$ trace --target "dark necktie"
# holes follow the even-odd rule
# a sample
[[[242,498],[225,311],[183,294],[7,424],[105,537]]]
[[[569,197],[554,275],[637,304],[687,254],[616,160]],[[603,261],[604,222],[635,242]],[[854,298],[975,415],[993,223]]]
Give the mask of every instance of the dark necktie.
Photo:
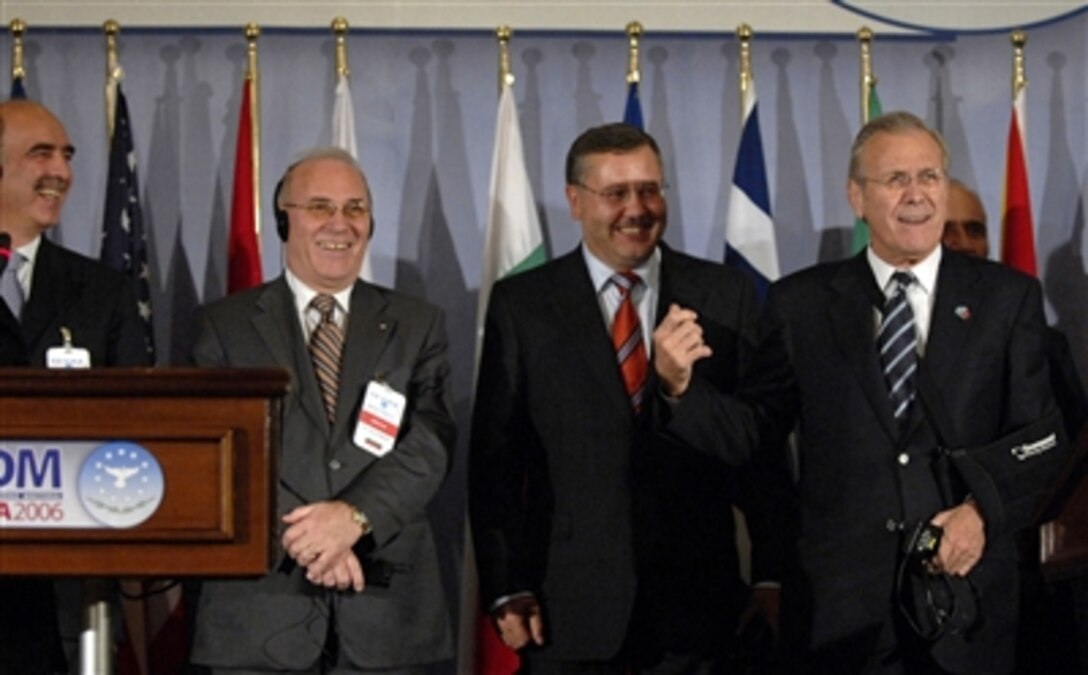
[[[617,288],[621,296],[621,301],[614,318],[612,333],[613,345],[616,351],[618,363],[627,394],[636,413],[641,410],[648,369],[648,359],[638,314],[631,297],[631,290],[643,281],[632,272],[614,274],[610,280]]]
[[[309,346],[328,419],[331,424],[335,419],[342,349],[344,338],[343,332],[334,320],[336,302],[333,296],[319,293],[310,303],[321,315],[320,321],[311,335]]]
[[[18,280],[17,275],[25,260],[20,252],[12,251],[9,263],[0,276],[0,296],[16,319],[20,319],[25,299],[23,289]]]
[[[902,422],[905,418],[916,392],[915,379],[918,364],[917,345],[918,340],[913,312],[907,300],[907,289],[914,281],[913,276],[905,272],[895,272],[892,277],[896,287],[891,297],[886,301],[882,314],[882,323],[877,343],[884,377],[896,420]]]

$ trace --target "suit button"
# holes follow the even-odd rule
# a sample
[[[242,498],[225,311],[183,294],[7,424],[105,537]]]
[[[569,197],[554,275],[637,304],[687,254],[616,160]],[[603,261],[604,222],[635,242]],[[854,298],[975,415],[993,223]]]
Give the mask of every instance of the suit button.
[[[340,461],[336,459],[332,459],[328,464],[329,469],[333,471],[337,471],[341,469],[342,465]]]
[[[900,529],[899,522],[894,519],[887,519],[885,526],[889,532],[895,532]]]
[[[898,463],[902,466],[907,466],[910,462],[910,456],[905,452],[899,454],[897,458]]]

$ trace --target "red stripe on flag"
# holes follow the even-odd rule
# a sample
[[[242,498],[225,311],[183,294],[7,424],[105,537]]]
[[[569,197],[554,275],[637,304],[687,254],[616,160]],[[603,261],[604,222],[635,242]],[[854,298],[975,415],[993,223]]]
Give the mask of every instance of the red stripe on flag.
[[[230,230],[228,248],[228,294],[259,285],[262,280],[260,253],[256,235],[255,208],[253,189],[253,148],[251,90],[250,83],[247,79],[244,83],[239,121],[234,173]]]
[[[1014,104],[1009,130],[1006,171],[1005,200],[1005,211],[1003,215],[1003,232],[1001,257],[1003,262],[1016,269],[1032,276],[1037,276],[1036,256],[1027,167],[1018,112]]]

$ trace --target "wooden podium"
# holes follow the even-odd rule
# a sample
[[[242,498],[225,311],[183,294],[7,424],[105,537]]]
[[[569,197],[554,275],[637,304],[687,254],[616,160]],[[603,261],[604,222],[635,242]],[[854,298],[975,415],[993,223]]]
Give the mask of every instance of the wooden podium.
[[[115,369],[61,370],[0,368],[0,575],[85,576],[84,629],[80,637],[81,672],[112,673],[108,602],[102,577],[257,576],[266,573],[272,562],[282,398],[287,391],[288,373],[279,369]],[[74,481],[27,490],[23,482],[44,477],[68,454],[78,464],[74,448],[93,448],[118,442],[134,444],[157,460],[161,478],[158,507],[144,521],[124,529],[97,524],[87,519],[70,527],[63,508],[83,486]]]
[[[53,529],[20,527],[18,523],[0,519],[0,575],[179,576],[255,576],[267,572],[271,559],[281,400],[289,379],[285,370],[187,369],[103,369],[80,370],[0,369],[0,441],[132,441],[148,449],[160,462],[165,480],[164,496],[158,509],[146,522],[128,529]]]

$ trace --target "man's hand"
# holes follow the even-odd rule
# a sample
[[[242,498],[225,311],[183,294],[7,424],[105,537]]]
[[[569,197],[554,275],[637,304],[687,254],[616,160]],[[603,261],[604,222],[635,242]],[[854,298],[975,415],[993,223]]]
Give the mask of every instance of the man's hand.
[[[974,501],[968,501],[951,509],[939,513],[934,516],[931,523],[942,528],[943,532],[937,556],[933,561],[935,569],[957,576],[966,576],[980,560],[985,549],[985,523]]]
[[[362,591],[365,583],[359,561],[350,549],[361,536],[361,529],[352,517],[352,507],[342,501],[327,501],[310,504],[294,509],[283,517],[283,522],[288,525],[282,537],[283,548],[299,565],[307,568],[307,579],[313,583],[329,587],[345,588],[349,585],[357,591]]]
[[[780,625],[781,589],[776,586],[760,586],[752,589],[750,594],[749,601],[738,620],[737,630],[738,636],[752,620],[763,620],[770,629],[775,640],[779,638]]]
[[[668,312],[653,333],[654,368],[659,377],[665,394],[672,397],[680,397],[686,392],[691,380],[694,363],[700,359],[708,357],[712,354],[711,348],[703,342],[703,331],[697,320],[698,316],[693,310],[682,308],[675,303],[670,305]]]
[[[538,601],[532,596],[514,598],[502,605],[492,612],[492,618],[501,639],[511,649],[518,650],[532,642],[538,645],[543,645],[544,641],[543,629],[543,622]]]

